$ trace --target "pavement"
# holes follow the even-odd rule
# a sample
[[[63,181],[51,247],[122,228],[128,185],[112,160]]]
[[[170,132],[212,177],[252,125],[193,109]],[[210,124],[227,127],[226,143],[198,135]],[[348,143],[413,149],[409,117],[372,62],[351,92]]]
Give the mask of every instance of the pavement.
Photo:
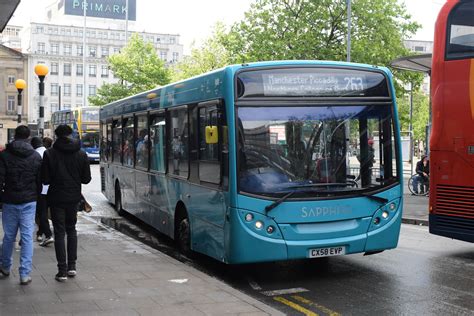
[[[137,241],[103,225],[93,219],[79,214],[77,227],[78,233],[78,248],[77,277],[68,279],[65,283],[58,283],[53,277],[57,272],[54,245],[42,248],[35,241],[33,262],[32,283],[25,286],[19,285],[18,265],[19,249],[14,252],[14,264],[9,278],[0,278],[0,315],[49,315],[53,314],[68,315],[216,315],[285,315],[280,312],[214,278]],[[4,235],[0,226],[0,236]]]
[[[407,186],[408,178],[406,178],[404,182],[404,204],[402,218],[402,222],[408,224],[420,225],[424,226],[428,226],[429,210],[429,196],[415,196],[410,193]]]

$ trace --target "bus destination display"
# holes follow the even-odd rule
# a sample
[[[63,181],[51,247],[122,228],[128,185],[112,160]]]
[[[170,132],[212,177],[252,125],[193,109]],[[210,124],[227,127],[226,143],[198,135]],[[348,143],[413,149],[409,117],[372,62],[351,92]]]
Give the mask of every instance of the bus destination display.
[[[283,74],[278,73],[274,74],[262,74],[264,95],[269,96],[286,96],[297,95],[301,96],[308,95],[336,95],[353,92],[357,94],[358,91],[364,91],[367,87],[366,77],[363,75],[354,76],[349,74],[307,74],[293,73]]]

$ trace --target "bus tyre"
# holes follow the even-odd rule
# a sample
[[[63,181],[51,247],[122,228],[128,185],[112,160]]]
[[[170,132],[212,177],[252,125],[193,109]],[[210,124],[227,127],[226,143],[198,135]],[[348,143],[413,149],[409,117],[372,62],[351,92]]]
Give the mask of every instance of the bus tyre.
[[[181,220],[178,227],[178,244],[180,249],[183,254],[189,257],[191,255],[190,238],[190,228],[189,219],[186,217]]]
[[[124,215],[124,211],[122,207],[121,191],[120,190],[119,184],[116,184],[115,193],[115,210],[119,216],[123,216]]]

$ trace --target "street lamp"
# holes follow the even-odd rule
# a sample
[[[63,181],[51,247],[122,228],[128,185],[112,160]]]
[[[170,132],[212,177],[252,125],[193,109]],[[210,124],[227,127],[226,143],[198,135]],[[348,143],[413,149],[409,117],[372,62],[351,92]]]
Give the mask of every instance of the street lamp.
[[[44,135],[44,107],[43,103],[44,93],[44,80],[46,75],[48,74],[49,70],[47,66],[43,64],[39,64],[35,66],[35,72],[39,79],[39,93],[40,91],[39,98],[40,103],[39,112],[39,134],[42,138]]]
[[[17,79],[15,82],[15,87],[17,88],[18,94],[17,114],[17,121],[18,125],[20,125],[22,120],[21,118],[22,112],[22,92],[26,87],[26,81],[22,79]]]

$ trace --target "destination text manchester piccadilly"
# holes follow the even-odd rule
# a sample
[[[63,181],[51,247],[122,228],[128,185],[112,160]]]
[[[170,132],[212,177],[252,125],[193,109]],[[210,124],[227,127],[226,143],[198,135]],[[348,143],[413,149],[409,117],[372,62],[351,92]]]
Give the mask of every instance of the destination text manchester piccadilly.
[[[75,15],[82,16],[84,13],[84,5],[86,9],[86,15],[89,17],[93,17],[113,19],[119,19],[126,20],[126,0],[87,0],[89,1],[81,0],[65,0],[65,14],[70,15]],[[128,0],[129,11],[128,14],[128,19],[134,21],[136,20],[136,0]]]

